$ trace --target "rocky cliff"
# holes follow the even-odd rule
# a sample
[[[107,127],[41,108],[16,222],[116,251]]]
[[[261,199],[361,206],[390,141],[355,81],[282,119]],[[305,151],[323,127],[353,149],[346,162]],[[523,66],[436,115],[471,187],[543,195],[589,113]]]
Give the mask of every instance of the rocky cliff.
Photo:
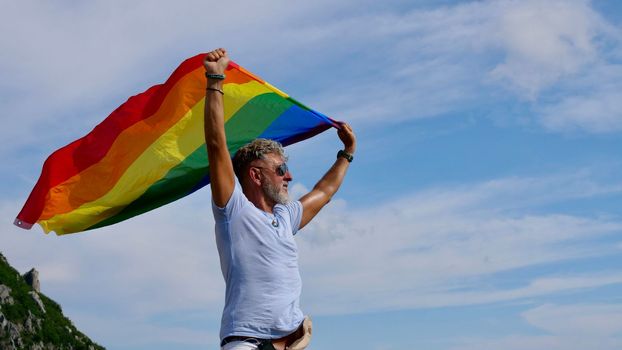
[[[38,350],[74,350],[83,349],[88,350],[105,349],[93,342],[86,336],[75,328],[72,322],[63,315],[60,305],[50,299],[40,292],[38,273],[34,268],[22,276],[13,268],[9,264],[0,252],[0,349],[5,350],[21,349]]]

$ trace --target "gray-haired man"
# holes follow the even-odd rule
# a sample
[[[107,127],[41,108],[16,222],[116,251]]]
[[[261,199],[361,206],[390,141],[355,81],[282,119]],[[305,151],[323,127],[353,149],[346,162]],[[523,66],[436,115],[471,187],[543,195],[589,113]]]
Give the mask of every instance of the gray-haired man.
[[[338,153],[337,160],[311,191],[296,201],[288,200],[288,184],[293,179],[286,163],[287,159],[280,144],[271,140],[259,139],[239,149],[232,162],[227,148],[224,121],[222,79],[229,60],[225,49],[218,49],[206,54],[204,64],[208,78],[205,103],[205,135],[209,161],[214,216],[216,223],[216,239],[226,290],[225,305],[222,316],[220,336],[222,349],[228,350],[239,349],[304,349],[309,340],[311,330],[310,320],[304,316],[299,307],[301,281],[298,266],[298,251],[293,236],[311,220],[330,200],[341,184],[354,154],[356,146],[355,136],[349,125],[343,123],[337,133],[345,148]]]

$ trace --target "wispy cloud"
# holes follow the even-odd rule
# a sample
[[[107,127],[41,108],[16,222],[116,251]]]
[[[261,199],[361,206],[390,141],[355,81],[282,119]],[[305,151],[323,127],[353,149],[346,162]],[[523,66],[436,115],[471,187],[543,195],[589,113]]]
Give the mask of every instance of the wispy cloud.
[[[498,19],[498,41],[505,55],[504,61],[496,66],[491,73],[493,77],[501,79],[531,98],[536,98],[541,90],[550,86],[560,79],[574,74],[587,64],[594,63],[599,55],[595,41],[595,36],[612,29],[590,7],[588,1],[523,1],[505,3]]]
[[[400,12],[357,13],[319,28],[302,28],[300,33],[310,32],[319,45],[332,45],[323,49],[344,62],[341,79],[334,81],[338,94],[332,89],[315,91],[314,104],[322,106],[331,114],[362,123],[394,123],[419,118],[441,116],[464,110],[493,108],[495,100],[502,98],[532,106],[535,111],[532,119],[552,131],[580,130],[590,132],[614,132],[619,130],[620,119],[615,98],[619,89],[615,72],[619,70],[618,60],[610,54],[621,46],[622,39],[615,27],[593,10],[588,1],[481,1],[431,9],[418,9]],[[559,89],[566,90],[575,86],[570,98],[558,94]],[[338,38],[331,37],[334,32],[343,33]],[[347,58],[357,56],[356,64]],[[379,52],[383,58],[378,61]]]
[[[283,1],[258,6],[237,2],[220,5],[197,1],[155,6],[145,0],[126,4],[99,1],[72,7],[56,4],[11,3],[0,13],[0,31],[13,34],[0,36],[0,43],[4,49],[0,61],[3,120],[10,120],[15,129],[3,129],[0,135],[6,142],[3,152],[33,144],[51,143],[59,146],[85,133],[129,96],[163,80],[182,59],[215,46],[228,46],[235,59],[260,73],[309,104],[335,117],[368,125],[379,121],[392,122],[438,116],[488,106],[501,90],[514,99],[530,98],[535,105],[535,119],[551,130],[564,131],[570,127],[591,132],[617,131],[621,125],[617,106],[618,84],[604,85],[592,78],[584,91],[575,91],[572,96],[556,97],[550,90],[571,85],[598,70],[619,70],[611,54],[620,48],[620,37],[614,27],[593,11],[587,1],[501,1],[463,2],[453,6],[408,8],[398,11],[373,6],[368,11],[347,2],[326,6],[321,2],[288,6]],[[339,66],[338,73],[312,80],[328,67]],[[204,13],[236,13],[227,16],[205,19]],[[598,95],[589,92],[599,86]],[[57,128],[59,120],[67,127]]]
[[[95,1],[79,5],[19,3],[6,4],[0,16],[0,44],[4,50],[0,57],[2,120],[11,122],[12,128],[3,128],[0,134],[6,144],[0,151],[5,152],[36,143],[62,145],[87,132],[127,98],[163,81],[182,60],[195,54],[221,46],[229,48],[236,59],[257,66],[270,64],[278,54],[284,61],[293,48],[286,49],[281,44],[283,27],[288,27],[288,21],[321,8],[321,4],[289,6],[287,2],[279,1],[263,4],[251,4],[241,1],[231,1],[222,4],[191,0],[180,3],[161,3],[156,6],[150,1],[137,1],[130,4],[118,1]]]
[[[593,91],[580,94],[574,94],[563,98],[556,104],[547,105],[543,106],[540,112],[542,124],[551,131],[560,131],[573,132],[584,130],[595,133],[607,133],[616,132],[622,130],[622,93],[620,93],[622,86],[620,78],[620,70],[617,66],[615,69],[611,69],[610,76],[605,80],[595,81],[599,86],[595,87]],[[612,86],[607,86],[607,82],[616,79]]]
[[[546,304],[524,312],[522,316],[531,324],[539,328],[554,334],[572,337],[587,335],[598,337],[604,337],[622,334],[622,304],[588,304],[560,305]]]
[[[620,253],[619,245],[606,243],[613,235],[622,231],[622,222],[612,212],[605,216],[580,216],[554,212],[536,214],[531,212],[535,207],[572,199],[587,199],[620,193],[620,183],[603,182],[589,172],[580,171],[573,174],[536,178],[509,178],[444,189],[433,189],[412,193],[372,208],[355,208],[342,200],[335,200],[297,237],[301,252],[301,265],[305,288],[303,296],[306,309],[315,314],[359,313],[368,311],[492,303],[602,287],[622,283],[622,271],[614,269],[570,274],[552,270],[549,274],[528,273],[508,286],[499,283],[496,276],[510,271]],[[95,299],[101,310],[97,312],[104,318],[141,321],[146,323],[167,313],[190,309],[216,317],[221,308],[224,289],[215,246],[208,190],[113,227],[65,237],[45,236],[37,231],[25,232],[13,227],[0,237],[0,244],[14,264],[24,270],[34,265],[41,270],[42,290],[71,310],[89,310]],[[93,328],[92,334],[111,334],[116,325]],[[4,202],[4,217],[14,214],[15,204]],[[298,184],[292,188],[296,194],[307,190]]]
[[[507,336],[476,339],[465,339],[461,341],[462,345],[454,346],[451,350],[488,349],[494,349],[569,350],[597,349],[610,350],[618,349],[622,344],[622,304],[586,304],[582,303],[569,305],[544,304],[528,310],[521,315],[525,322],[545,333],[541,335],[528,335],[518,334]]]
[[[495,274],[552,263],[609,254],[619,253],[619,249],[589,241],[599,237],[607,237],[622,230],[622,222],[615,218],[585,217],[557,213],[545,214],[530,214],[535,207],[573,198],[584,198],[621,192],[620,185],[584,186],[588,181],[583,175],[563,176],[535,179],[501,179],[468,187],[424,191],[367,210],[349,208],[346,202],[336,202],[300,234],[303,271],[312,296],[306,299],[316,312],[359,312],[370,309],[402,308],[491,302],[556,292],[566,289],[578,289],[622,282],[619,270],[603,277],[565,276],[555,288],[547,289],[548,282],[558,281],[556,276],[531,276],[532,280],[520,281],[525,286],[507,290],[493,283]],[[481,288],[483,282],[492,289]]]
[[[11,263],[23,272],[34,266],[40,271],[42,292],[59,302],[78,327],[96,339],[106,339],[106,346],[132,348],[150,345],[184,343],[186,347],[204,343],[216,344],[217,329],[202,328],[198,329],[191,324],[171,322],[169,314],[178,312],[203,314],[204,318],[219,319],[223,301],[224,287],[214,240],[209,194],[206,190],[202,195],[193,196],[156,211],[115,226],[69,236],[44,235],[38,226],[27,232],[5,223],[0,238],[0,247]],[[5,218],[14,214],[17,203],[4,202],[0,211]]]
[[[518,103],[534,124],[554,132],[612,133],[621,131],[620,32],[591,8],[589,1],[475,1],[443,6],[399,7],[369,1],[369,7],[347,2],[310,2],[293,6],[285,1],[251,4],[239,0],[216,5],[197,0],[153,6],[152,2],[97,1],[73,6],[19,2],[7,3],[0,15],[0,37],[0,99],[3,122],[1,155],[9,159],[6,177],[19,175],[25,196],[35,178],[44,153],[83,134],[129,96],[163,80],[183,58],[219,45],[229,48],[234,59],[315,108],[365,129],[424,118],[466,114],[496,108],[498,103]],[[579,260],[592,262],[621,253],[622,219],[616,208],[594,203],[620,195],[622,188],[617,171],[562,169],[550,176],[510,177],[413,191],[407,187],[384,203],[356,203],[336,198],[298,238],[304,283],[304,309],[317,314],[357,313],[381,310],[492,303],[595,289],[622,283],[622,271],[613,266],[582,266],[582,271],[570,273],[564,268]],[[58,300],[87,334],[92,334],[136,348],[187,337],[187,346],[214,342],[215,329],[197,331],[187,322],[170,322],[167,315],[191,311],[218,319],[222,307],[224,288],[214,241],[208,190],[110,228],[65,237],[43,236],[37,228],[28,233],[9,225],[23,201],[3,198],[0,213],[7,219],[0,235],[0,248],[22,272],[35,265],[41,272],[43,292]],[[598,348],[595,330],[584,343],[561,339],[593,318],[618,322],[619,308],[613,304],[611,314],[598,305],[568,306],[546,305],[524,313],[525,321],[550,335],[465,341],[463,349],[565,349]],[[604,349],[620,348],[613,328],[607,328]],[[554,321],[574,313],[588,315],[555,328]],[[384,140],[368,140],[379,156],[388,151]],[[567,209],[570,203],[586,203],[598,210]],[[500,277],[519,271],[508,284]],[[299,194],[307,190],[300,184],[292,187]],[[15,181],[4,181],[8,192]],[[439,132],[428,128],[421,133]],[[318,156],[307,150],[310,159]]]

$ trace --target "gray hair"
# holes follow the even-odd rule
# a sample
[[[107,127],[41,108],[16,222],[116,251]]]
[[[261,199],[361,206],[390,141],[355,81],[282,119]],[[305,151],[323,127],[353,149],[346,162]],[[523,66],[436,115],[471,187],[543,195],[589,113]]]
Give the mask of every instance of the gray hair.
[[[259,159],[265,159],[266,154],[274,153],[282,157],[286,160],[288,160],[282,145],[276,141],[262,138],[258,138],[238,149],[233,158],[233,163],[234,171],[239,180],[242,180],[242,176],[252,161]]]

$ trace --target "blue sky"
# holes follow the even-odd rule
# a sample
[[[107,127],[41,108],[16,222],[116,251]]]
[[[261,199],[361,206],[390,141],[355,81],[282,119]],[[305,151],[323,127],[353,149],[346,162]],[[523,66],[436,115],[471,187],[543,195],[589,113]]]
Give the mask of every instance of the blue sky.
[[[216,349],[224,288],[215,247],[208,189],[126,222],[86,233],[60,237],[44,234],[38,226],[27,232],[11,225],[40,173],[42,162],[54,150],[82,136],[130,96],[164,80],[183,59],[218,46],[226,47],[234,60],[311,107],[354,126],[360,144],[346,182],[332,203],[298,236],[303,282],[302,309],[314,317],[315,332],[311,349],[345,349],[382,350],[412,348],[448,350],[491,349],[620,349],[622,345],[622,159],[622,6],[617,1],[318,1],[303,4],[277,0],[268,3],[185,1],[180,2],[112,1],[38,3],[6,2],[0,15],[0,104],[2,127],[0,209],[3,216],[0,250],[22,272],[35,265],[41,272],[42,291],[59,302],[78,327],[109,349]],[[332,163],[340,144],[333,130],[288,148],[296,196],[306,192]]]

